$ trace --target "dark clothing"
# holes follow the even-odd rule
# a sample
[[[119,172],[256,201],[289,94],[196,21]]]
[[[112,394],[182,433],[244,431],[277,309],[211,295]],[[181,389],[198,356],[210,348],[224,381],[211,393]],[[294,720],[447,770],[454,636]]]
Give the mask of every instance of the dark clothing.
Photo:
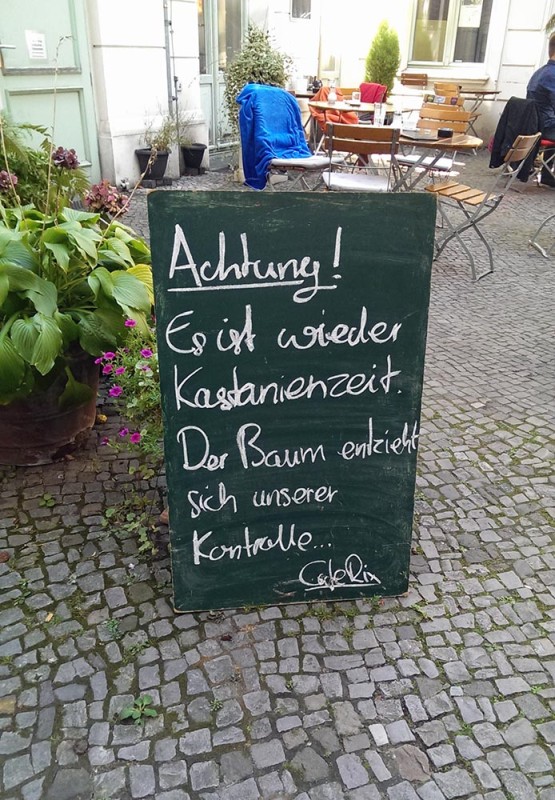
[[[555,131],[555,60],[550,59],[547,63],[535,72],[530,79],[527,89],[527,99],[535,101],[538,110],[540,129],[543,135],[547,135],[548,130]]]
[[[534,101],[511,97],[507,102],[501,116],[495,132],[491,151],[490,168],[502,166],[506,155],[519,135],[533,135],[539,132],[539,125],[537,109]],[[539,150],[536,146],[527,158],[520,171],[517,179],[526,183],[533,169],[534,160]]]
[[[527,89],[527,98],[535,101],[538,111],[540,129],[543,137],[555,141],[555,60],[550,59],[547,63],[535,72],[529,82]],[[543,167],[541,177],[541,183],[550,186],[555,186],[555,180],[549,170]],[[544,154],[544,160],[547,160],[555,154],[555,149],[545,149]]]

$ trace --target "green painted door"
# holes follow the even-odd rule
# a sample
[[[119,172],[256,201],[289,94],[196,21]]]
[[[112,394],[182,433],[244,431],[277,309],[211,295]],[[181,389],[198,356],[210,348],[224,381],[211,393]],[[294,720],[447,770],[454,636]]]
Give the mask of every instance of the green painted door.
[[[99,159],[84,0],[0,0],[0,106],[6,109],[14,121],[39,124],[52,131],[55,145],[75,149],[82,166],[88,169],[92,182],[100,178]]]

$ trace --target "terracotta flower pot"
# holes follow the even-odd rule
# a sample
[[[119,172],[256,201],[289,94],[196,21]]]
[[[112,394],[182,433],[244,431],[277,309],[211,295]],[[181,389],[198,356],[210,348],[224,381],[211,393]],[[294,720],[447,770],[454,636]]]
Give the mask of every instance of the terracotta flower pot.
[[[0,464],[15,466],[27,466],[51,463],[85,445],[96,417],[96,404],[99,376],[99,367],[90,356],[83,354],[69,360],[69,366],[75,380],[91,388],[90,398],[84,402],[60,409],[59,399],[67,383],[66,373],[62,371],[44,391],[34,393],[28,397],[0,407]]]

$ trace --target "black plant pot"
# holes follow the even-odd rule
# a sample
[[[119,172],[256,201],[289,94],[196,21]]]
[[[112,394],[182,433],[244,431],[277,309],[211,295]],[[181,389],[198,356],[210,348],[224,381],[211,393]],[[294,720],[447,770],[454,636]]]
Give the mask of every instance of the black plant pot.
[[[181,151],[185,167],[189,169],[196,169],[198,172],[203,159],[204,153],[206,149],[206,145],[202,143],[194,143],[181,146]]]
[[[157,152],[155,159],[148,169],[146,169],[151,155],[151,148],[142,148],[134,150],[138,160],[141,174],[146,171],[144,175],[144,179],[155,180],[161,180],[164,176],[166,170],[169,152],[163,151]]]

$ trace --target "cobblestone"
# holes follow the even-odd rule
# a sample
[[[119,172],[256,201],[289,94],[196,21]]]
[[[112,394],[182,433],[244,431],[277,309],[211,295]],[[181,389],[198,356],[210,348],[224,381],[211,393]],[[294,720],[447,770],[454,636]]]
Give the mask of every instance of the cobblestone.
[[[0,549],[11,555],[0,567],[0,795],[11,800],[345,800],[555,800],[552,762],[555,745],[555,503],[553,419],[554,363],[549,331],[555,312],[555,269],[525,244],[546,213],[546,191],[528,183],[506,195],[502,214],[491,215],[489,229],[498,268],[493,275],[471,285],[463,255],[454,246],[434,264],[423,399],[410,586],[406,597],[326,604],[320,613],[306,604],[177,616],[172,610],[167,538],[161,531],[158,555],[145,559],[131,535],[102,527],[103,510],[118,502],[131,487],[130,457],[98,446],[105,431],[118,429],[118,419],[102,394],[109,421],[94,431],[86,448],[73,459],[38,468],[0,468]],[[133,726],[118,722],[119,712],[147,693],[158,716]],[[211,173],[177,183],[190,191],[231,189],[227,174]],[[134,197],[128,223],[147,233],[144,190]],[[470,184],[488,179],[486,154],[466,158]],[[143,490],[158,499],[164,479],[145,481]],[[56,499],[52,509],[39,504],[45,493]]]

